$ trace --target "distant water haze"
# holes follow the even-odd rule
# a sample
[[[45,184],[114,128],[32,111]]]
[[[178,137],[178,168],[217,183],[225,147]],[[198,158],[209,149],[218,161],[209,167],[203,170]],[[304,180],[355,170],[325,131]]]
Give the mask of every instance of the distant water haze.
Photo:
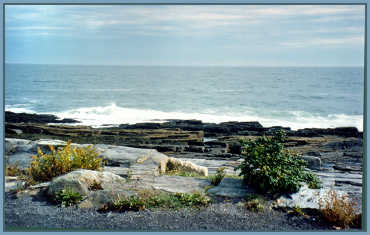
[[[362,67],[230,67],[204,66],[200,67],[182,66],[97,66],[6,64],[5,71],[5,109],[12,112],[51,113],[63,118],[72,118],[80,120],[84,124],[97,127],[103,124],[116,124],[145,122],[168,119],[198,119],[205,122],[244,121],[258,121],[265,127],[280,125],[295,129],[316,127],[323,128],[346,126],[353,126],[363,131],[364,74]]]

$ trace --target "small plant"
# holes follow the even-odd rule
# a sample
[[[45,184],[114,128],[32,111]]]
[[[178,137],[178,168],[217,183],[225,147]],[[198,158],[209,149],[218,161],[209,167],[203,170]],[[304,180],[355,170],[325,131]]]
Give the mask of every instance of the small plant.
[[[89,190],[93,191],[102,190],[103,190],[103,188],[100,182],[98,182],[95,180],[94,179],[92,183],[89,187]]]
[[[250,200],[246,202],[246,208],[251,211],[256,212],[262,212],[264,209],[265,208],[264,203],[261,199],[257,198]]]
[[[225,171],[226,167],[220,167],[219,169],[218,167],[216,174],[211,176],[210,175],[211,184],[215,186],[219,185],[222,180],[225,176],[226,175]]]
[[[128,211],[137,211],[142,210],[146,208],[151,209],[159,208],[174,209],[178,209],[188,207],[194,208],[198,208],[209,205],[213,201],[202,193],[185,194],[187,193],[173,193],[175,194],[165,192],[144,190],[139,192],[139,196],[131,196],[123,199],[119,199],[115,201],[104,206],[100,211],[117,211],[121,212]]]
[[[317,177],[305,169],[307,163],[299,155],[284,148],[283,144],[285,140],[285,132],[280,130],[275,133],[274,136],[270,137],[263,136],[253,140],[241,140],[242,148],[242,154],[245,155],[244,162],[234,169],[236,170],[241,169],[240,175],[243,176],[245,182],[261,192],[266,193],[292,193],[297,192],[302,185],[302,183],[307,183],[312,187],[319,187],[319,181]]]
[[[126,179],[129,183],[132,179],[132,171],[130,168],[127,172],[127,175]]]
[[[348,228],[349,226],[358,224],[358,215],[355,214],[355,203],[349,199],[348,195],[343,195],[341,196],[337,194],[335,190],[329,190],[327,195],[325,198],[321,199],[319,204],[320,206],[320,210],[324,219],[335,226],[338,226],[344,228]]]
[[[137,211],[145,209],[145,204],[144,200],[139,197],[135,196],[131,196],[125,199],[119,199],[113,202],[112,208],[116,211],[122,212],[125,211]]]
[[[51,154],[44,154],[39,147],[37,150],[37,155],[32,157],[33,159],[30,164],[30,167],[26,169],[29,179],[28,181],[33,183],[49,181],[53,178],[60,175],[67,173],[80,168],[86,169],[95,170],[102,166],[103,162],[102,161],[103,159],[98,157],[99,155],[95,147],[90,146],[81,148],[75,147],[71,147],[71,141],[68,141],[67,145],[62,149],[55,150],[53,146],[49,146],[51,151]]]
[[[81,201],[83,199],[81,195],[77,192],[72,192],[74,191],[70,188],[65,188],[56,194],[56,199],[55,197],[56,202],[62,206],[62,207],[66,207],[74,205]]]
[[[205,194],[199,193],[188,194],[186,193],[175,193],[174,196],[183,206],[184,207],[197,207],[206,206],[212,202],[212,200],[204,195]]]
[[[294,215],[305,216],[305,214],[302,209],[303,208],[297,207],[299,206],[294,206],[290,212],[289,210],[289,213]]]
[[[17,161],[14,165],[6,164],[5,169],[5,176],[19,176],[23,175],[22,169],[18,167],[18,163]]]

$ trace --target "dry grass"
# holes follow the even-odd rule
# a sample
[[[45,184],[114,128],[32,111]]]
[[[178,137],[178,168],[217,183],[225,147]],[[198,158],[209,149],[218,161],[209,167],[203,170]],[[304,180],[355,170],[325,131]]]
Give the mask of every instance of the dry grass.
[[[326,198],[320,200],[320,210],[325,220],[331,224],[343,228],[347,228],[351,226],[356,226],[359,215],[356,215],[355,208],[355,203],[349,199],[350,198],[346,195],[339,196],[334,190],[330,190]]]
[[[13,165],[7,164],[5,167],[5,176],[20,176],[24,173],[22,173],[22,169],[18,167],[18,163],[16,163]]]

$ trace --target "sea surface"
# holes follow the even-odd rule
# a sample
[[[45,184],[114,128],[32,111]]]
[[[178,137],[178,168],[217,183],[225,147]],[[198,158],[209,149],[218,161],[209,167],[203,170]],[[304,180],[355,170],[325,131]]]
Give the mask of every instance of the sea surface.
[[[80,120],[84,124],[96,127],[106,123],[112,125],[153,121],[162,121],[166,119],[197,119],[217,123],[227,121],[258,121],[265,127],[280,125],[294,129],[318,127],[323,128],[346,126],[353,126],[363,131],[364,72],[362,67],[215,67],[147,66],[98,66],[5,64],[5,110],[14,112],[43,113],[54,114],[61,118],[72,118]]]

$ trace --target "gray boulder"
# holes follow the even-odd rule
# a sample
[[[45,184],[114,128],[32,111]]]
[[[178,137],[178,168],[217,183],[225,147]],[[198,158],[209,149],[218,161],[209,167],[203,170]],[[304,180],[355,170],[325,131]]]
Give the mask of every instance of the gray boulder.
[[[97,183],[101,185],[103,189],[108,190],[112,190],[115,188],[119,188],[126,183],[125,179],[119,176],[109,172],[102,172],[83,169],[79,169],[53,179],[48,186],[47,191],[47,196],[55,197],[56,193],[57,193],[66,188],[71,188],[75,192],[79,192],[81,196],[89,196],[90,187],[95,183]]]

